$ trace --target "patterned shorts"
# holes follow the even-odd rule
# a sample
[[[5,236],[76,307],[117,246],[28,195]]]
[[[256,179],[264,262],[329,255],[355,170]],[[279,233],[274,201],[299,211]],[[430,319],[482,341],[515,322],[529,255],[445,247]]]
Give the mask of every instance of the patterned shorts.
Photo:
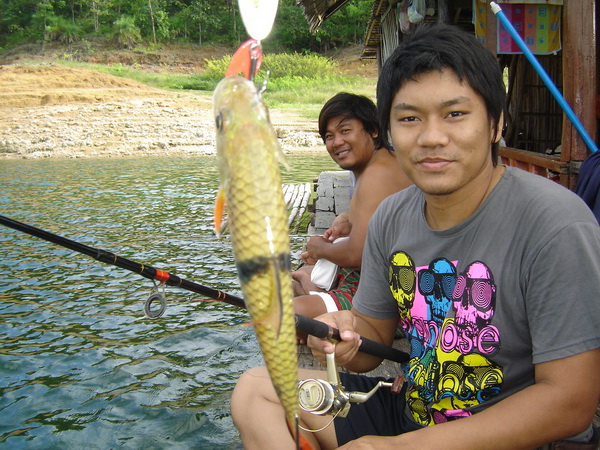
[[[338,277],[337,288],[327,292],[333,299],[339,310],[348,310],[352,309],[352,299],[357,290],[360,276],[360,271],[343,268],[341,268]]]

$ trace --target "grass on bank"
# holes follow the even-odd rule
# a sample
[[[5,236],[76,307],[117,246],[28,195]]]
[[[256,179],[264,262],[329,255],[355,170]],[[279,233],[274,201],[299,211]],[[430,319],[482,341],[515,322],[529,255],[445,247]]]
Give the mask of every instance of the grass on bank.
[[[334,60],[313,54],[268,54],[264,56],[256,81],[257,85],[263,85],[268,70],[268,83],[263,98],[267,107],[285,110],[293,110],[308,118],[317,118],[322,105],[332,96],[338,92],[345,91],[365,95],[373,99],[375,98],[376,79],[343,73]],[[69,61],[58,61],[63,65],[89,68],[115,76],[131,79],[153,87],[171,90],[190,90],[208,93],[213,91],[216,85],[222,78],[232,57],[227,56],[222,58],[207,60],[205,71],[200,74],[150,73],[120,64],[112,65],[89,64]]]

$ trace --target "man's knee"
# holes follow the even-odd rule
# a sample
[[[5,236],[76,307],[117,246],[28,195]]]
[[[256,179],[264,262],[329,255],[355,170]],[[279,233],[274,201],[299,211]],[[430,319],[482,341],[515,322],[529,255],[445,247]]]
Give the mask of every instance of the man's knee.
[[[296,296],[308,294],[304,287],[305,283],[310,282],[310,273],[304,268],[307,266],[302,266],[302,267],[292,272],[291,273],[293,284],[293,288],[294,296]]]
[[[251,368],[241,375],[233,391],[230,404],[231,411],[234,421],[244,415],[237,414],[248,410],[249,406],[261,401],[262,399],[266,400],[268,395],[267,390],[273,388],[267,371],[265,366]]]
[[[232,395],[232,401],[237,397],[250,395],[254,394],[264,386],[265,380],[269,380],[269,376],[265,366],[260,366],[258,367],[253,367],[249,369],[241,375],[237,382]],[[271,385],[268,382],[267,385]]]

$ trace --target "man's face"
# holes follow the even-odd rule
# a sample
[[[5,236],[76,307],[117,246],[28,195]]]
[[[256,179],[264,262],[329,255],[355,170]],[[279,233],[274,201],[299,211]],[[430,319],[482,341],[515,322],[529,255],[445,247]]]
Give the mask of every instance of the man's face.
[[[366,132],[360,120],[356,119],[345,119],[341,116],[336,116],[328,120],[325,136],[325,142],[326,148],[332,158],[342,169],[349,170],[360,170],[364,168],[369,161],[375,149],[375,144],[374,140],[377,136],[373,136]]]
[[[433,71],[422,74],[411,81],[407,81],[394,97],[390,113],[390,134],[396,156],[401,166],[411,180],[428,195],[447,195],[457,193],[468,196],[473,189],[488,182],[493,166],[491,159],[491,142],[500,139],[500,131],[494,136],[492,124],[483,100],[466,82],[461,82],[452,70],[447,69],[442,71]]]

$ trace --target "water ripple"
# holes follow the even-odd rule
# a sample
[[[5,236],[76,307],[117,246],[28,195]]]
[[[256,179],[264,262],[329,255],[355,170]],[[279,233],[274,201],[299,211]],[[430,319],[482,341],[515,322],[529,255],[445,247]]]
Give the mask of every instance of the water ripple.
[[[155,287],[152,282],[122,269],[101,264],[88,257],[7,228],[0,228],[0,409],[3,419],[0,425],[0,442],[15,448],[185,448],[242,448],[229,414],[229,396],[239,375],[249,367],[263,363],[252,329],[243,325],[249,320],[246,312],[222,303],[201,301],[198,295],[168,287],[166,315],[155,321],[144,317],[143,304]],[[213,157],[173,158],[0,161],[0,213],[93,247],[100,248],[235,295],[240,295],[229,239],[217,241],[212,234],[212,206],[218,185],[216,163]],[[321,170],[333,170],[333,163],[326,156],[319,158],[290,158],[290,165],[299,169],[284,173],[285,182],[310,182]],[[292,236],[293,258],[298,259],[304,237]]]

